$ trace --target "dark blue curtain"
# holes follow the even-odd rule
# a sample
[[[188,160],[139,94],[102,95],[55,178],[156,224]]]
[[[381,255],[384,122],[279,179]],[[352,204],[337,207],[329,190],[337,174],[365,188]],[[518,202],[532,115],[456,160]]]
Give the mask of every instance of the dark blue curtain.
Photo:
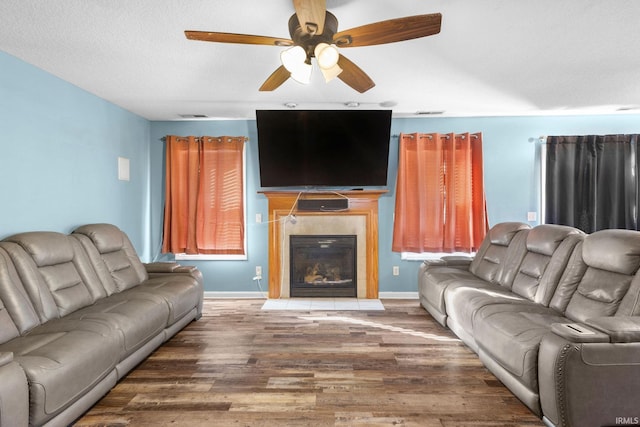
[[[547,138],[546,156],[545,213],[545,223],[569,225],[590,233],[598,230],[614,228],[638,230],[639,187],[638,182],[638,134],[626,135],[551,136]]]

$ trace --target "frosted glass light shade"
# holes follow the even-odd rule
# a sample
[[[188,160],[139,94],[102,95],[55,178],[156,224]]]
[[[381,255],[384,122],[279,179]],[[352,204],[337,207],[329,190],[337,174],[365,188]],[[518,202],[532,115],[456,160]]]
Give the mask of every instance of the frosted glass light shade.
[[[312,70],[311,64],[306,62],[307,60],[307,55],[304,49],[300,46],[295,46],[280,53],[282,65],[291,73],[292,78],[300,83],[307,84],[310,82]]]
[[[343,71],[341,67],[336,64],[332,67],[328,68],[322,68],[321,66],[320,70],[325,78],[325,82],[328,82],[332,80],[336,77]]]
[[[326,43],[320,43],[315,47],[314,54],[321,69],[329,69],[333,67],[337,64],[339,58],[339,54],[337,48],[335,44],[330,45]]]

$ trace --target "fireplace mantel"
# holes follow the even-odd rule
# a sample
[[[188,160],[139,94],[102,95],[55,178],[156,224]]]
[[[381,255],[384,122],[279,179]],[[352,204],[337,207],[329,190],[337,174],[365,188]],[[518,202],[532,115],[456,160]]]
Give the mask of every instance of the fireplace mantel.
[[[288,265],[283,268],[282,259],[284,230],[283,224],[290,213],[307,218],[326,216],[359,216],[364,218],[364,234],[366,241],[366,289],[364,297],[369,298],[378,298],[378,199],[388,190],[353,190],[336,192],[326,191],[301,192],[297,191],[260,191],[268,198],[269,232],[269,298],[281,298],[282,275],[288,271]],[[337,199],[339,198],[348,198],[348,209],[336,211],[298,211],[296,207],[297,199]]]

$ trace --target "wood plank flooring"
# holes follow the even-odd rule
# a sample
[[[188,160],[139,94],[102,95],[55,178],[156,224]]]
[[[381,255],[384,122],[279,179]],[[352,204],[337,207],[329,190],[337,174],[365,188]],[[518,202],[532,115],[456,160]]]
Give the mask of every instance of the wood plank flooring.
[[[261,311],[264,300],[222,300],[206,299],[203,317],[185,328],[137,367],[77,422],[77,426],[341,426],[411,426],[432,427],[543,426],[542,422],[505,388],[453,334],[433,321],[416,300],[383,300],[386,311]]]

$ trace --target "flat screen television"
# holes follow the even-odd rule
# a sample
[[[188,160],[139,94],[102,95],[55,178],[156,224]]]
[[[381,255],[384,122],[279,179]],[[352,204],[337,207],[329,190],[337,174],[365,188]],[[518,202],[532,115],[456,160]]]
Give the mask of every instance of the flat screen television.
[[[386,186],[388,165],[391,119],[391,110],[257,110],[256,114],[257,120],[260,178],[262,187],[347,187]]]

